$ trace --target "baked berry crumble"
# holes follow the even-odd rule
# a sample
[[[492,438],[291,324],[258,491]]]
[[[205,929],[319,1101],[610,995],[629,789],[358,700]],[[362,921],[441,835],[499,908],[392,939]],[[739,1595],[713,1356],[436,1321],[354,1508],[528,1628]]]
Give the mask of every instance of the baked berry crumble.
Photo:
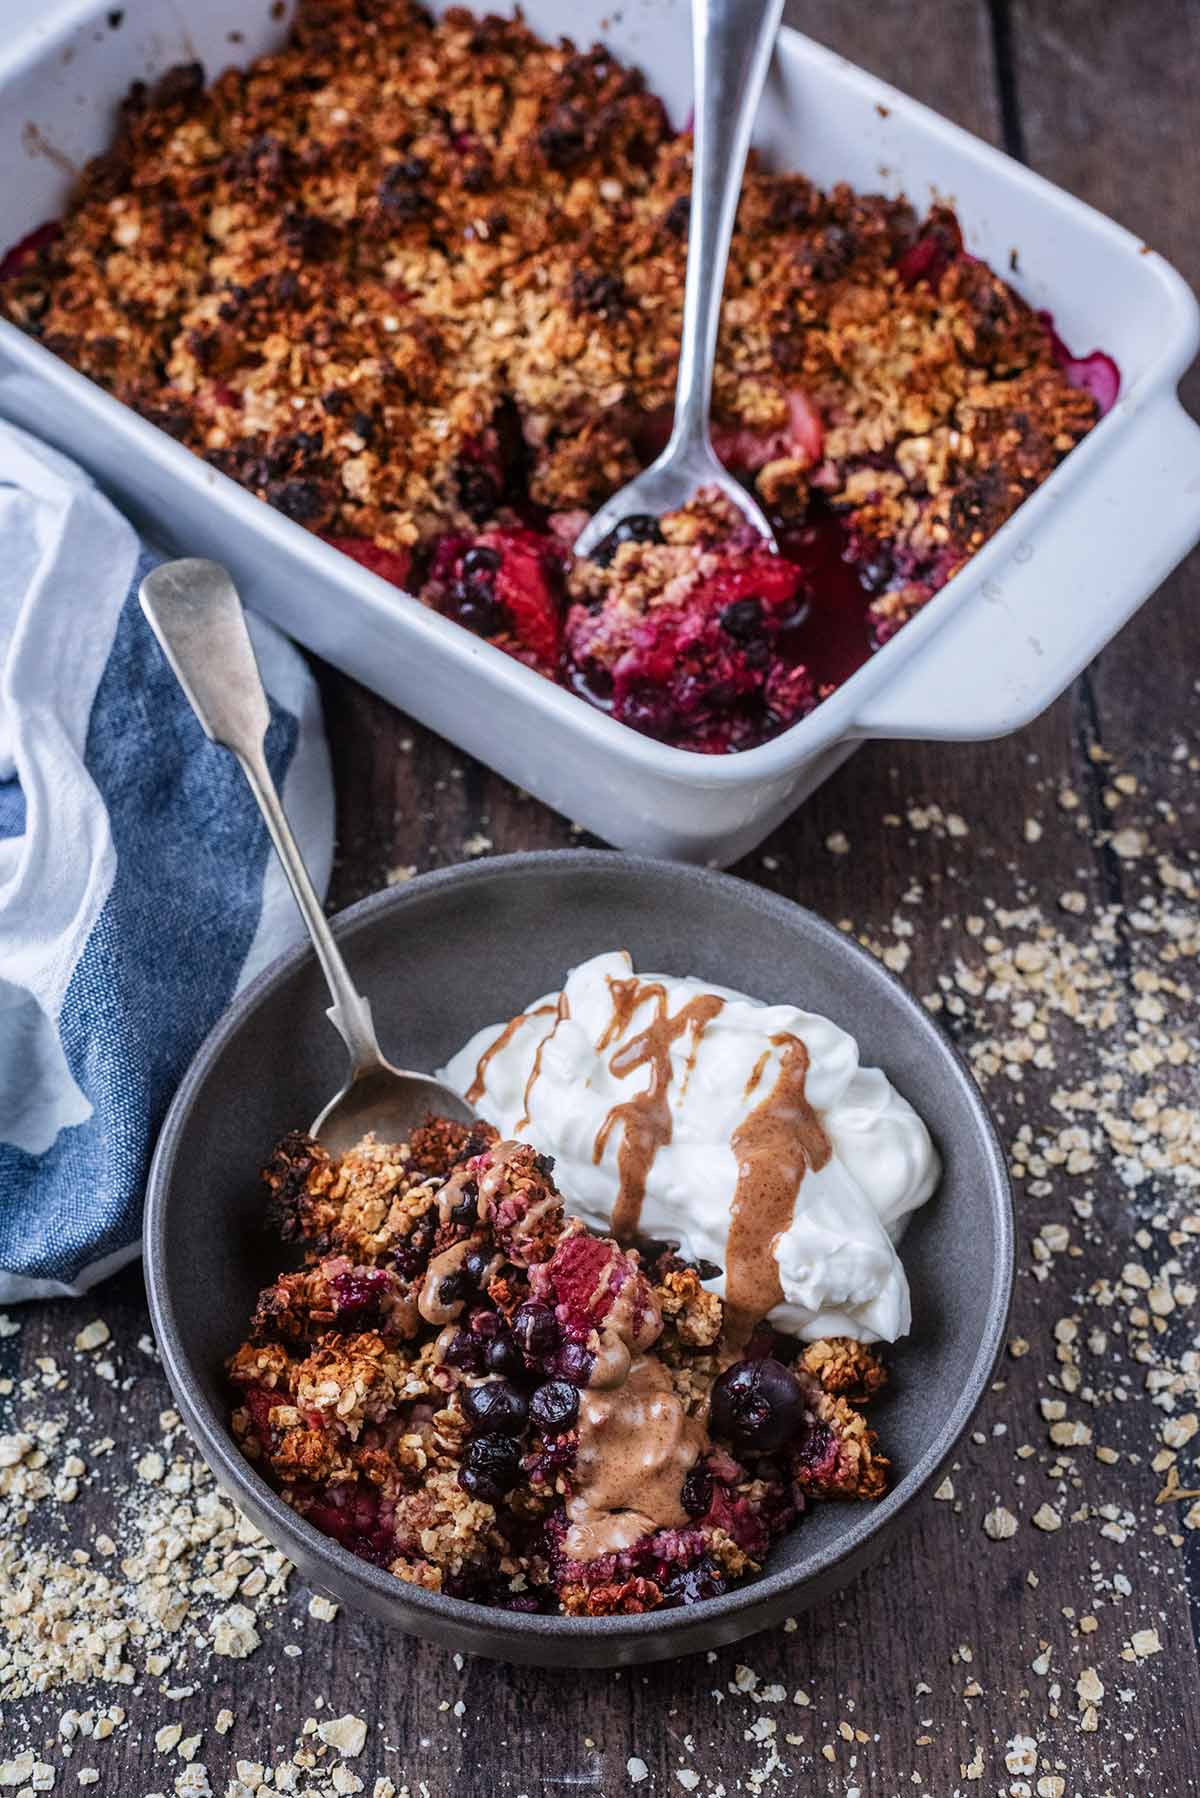
[[[615,555],[606,583],[570,562],[580,523],[662,447],[671,420],[688,230],[691,135],[671,130],[660,102],[602,47],[542,42],[520,21],[451,10],[435,23],[408,0],[303,0],[284,49],[212,81],[193,63],[129,93],[112,150],[88,165],[60,225],[42,227],[4,258],[0,307],[45,345],[289,517],[428,604],[639,729],[691,750],[725,752],[751,746],[801,718],[927,602],[1053,469],[1115,399],[1119,375],[1107,356],[1071,357],[1048,322],[964,246],[954,213],[939,204],[922,220],[908,202],[748,167],[730,259],[714,390],[715,447],[772,518],[789,570],[727,543],[723,572],[681,607],[653,601],[654,629],[635,623],[653,567]],[[672,521],[625,520],[625,544],[672,542]],[[806,625],[788,624],[786,583],[805,593]]]
[[[771,552],[729,499],[714,490],[658,520],[633,518],[618,526],[595,557],[576,561],[569,577],[566,640],[576,686],[621,721],[654,737],[712,752],[739,749],[807,714],[818,698],[811,670],[795,645],[815,595],[797,562]]]
[[[888,1469],[860,1407],[885,1381],[881,1362],[868,1346],[841,1338],[802,1344],[760,1325],[748,1341],[730,1341],[722,1299],[704,1289],[698,1271],[667,1250],[639,1252],[596,1236],[564,1212],[550,1159],[488,1127],[431,1119],[402,1146],[366,1139],[338,1160],[299,1132],[283,1139],[264,1171],[272,1218],[286,1240],[303,1246],[303,1265],[261,1292],[248,1339],[230,1360],[238,1444],[297,1512],[359,1556],[427,1588],[512,1610],[595,1616],[694,1604],[759,1571],[771,1545],[816,1498],[878,1498]]]

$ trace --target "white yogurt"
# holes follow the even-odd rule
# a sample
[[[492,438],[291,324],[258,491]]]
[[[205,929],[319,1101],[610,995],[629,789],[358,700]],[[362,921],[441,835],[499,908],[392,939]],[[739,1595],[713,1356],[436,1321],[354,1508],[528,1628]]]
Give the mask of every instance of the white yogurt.
[[[773,1242],[783,1300],[768,1313],[780,1328],[810,1340],[832,1335],[891,1342],[908,1331],[911,1319],[908,1283],[895,1246],[906,1217],[933,1194],[942,1168],[925,1124],[880,1070],[860,1067],[856,1040],[829,1020],[789,1005],[772,1005],[690,978],[645,974],[642,987],[662,986],[668,1016],[703,994],[716,994],[725,1004],[700,1030],[681,1033],[669,1050],[670,1140],[659,1145],[646,1174],[639,1229],[646,1238],[678,1242],[684,1255],[722,1269],[705,1284],[724,1297],[726,1244],[739,1169],[732,1138],[772,1089],[783,1053],[775,1039],[799,1039],[810,1058],[804,1090],[829,1143],[829,1158],[799,1181],[790,1223]],[[611,1065],[621,1048],[647,1028],[662,1002],[649,995],[614,1029],[614,984],[631,979],[632,962],[624,950],[601,954],[571,971],[562,992],[535,1001],[517,1025],[493,1025],[477,1033],[439,1073],[506,1137],[518,1136],[556,1158],[556,1179],[570,1209],[597,1230],[608,1231],[620,1191],[619,1155],[623,1124],[609,1129],[597,1160],[595,1148],[614,1107],[647,1090],[653,1076],[649,1064],[616,1076]]]

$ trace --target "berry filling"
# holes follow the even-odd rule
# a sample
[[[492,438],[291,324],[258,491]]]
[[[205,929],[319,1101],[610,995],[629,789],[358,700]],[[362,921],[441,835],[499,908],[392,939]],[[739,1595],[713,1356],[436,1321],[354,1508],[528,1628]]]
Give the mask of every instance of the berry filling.
[[[477,635],[496,641],[509,653],[553,679],[558,676],[562,643],[562,552],[555,540],[529,529],[494,528],[473,536],[452,533],[435,546],[421,596],[425,602]]]
[[[566,639],[578,687],[619,720],[666,742],[716,753],[744,747],[794,722],[816,704],[818,695],[809,667],[792,653],[796,635],[811,604],[811,591],[797,562],[766,550],[731,502],[713,489],[661,520],[625,520],[589,563],[577,562],[568,583],[573,602],[567,616]]]
[[[1074,357],[1054,328],[1053,317],[1049,312],[1043,311],[1037,315],[1049,334],[1053,359],[1071,385],[1088,393],[1095,400],[1099,416],[1103,417],[1111,410],[1119,396],[1121,380],[1119,368],[1113,358],[1105,352],[1097,350],[1084,357]]]

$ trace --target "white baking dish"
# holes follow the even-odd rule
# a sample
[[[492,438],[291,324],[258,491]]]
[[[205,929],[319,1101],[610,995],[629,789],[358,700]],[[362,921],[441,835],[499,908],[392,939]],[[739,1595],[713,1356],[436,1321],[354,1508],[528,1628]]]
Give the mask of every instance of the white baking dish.
[[[953,196],[970,249],[1003,270],[1018,251],[1017,284],[1034,305],[1048,308],[1075,354],[1106,348],[1121,366],[1122,396],[1112,412],[976,558],[902,632],[814,714],[767,744],[727,759],[664,747],[627,729],[396,590],[256,500],[3,321],[0,325],[0,412],[75,454],[161,541],[229,564],[249,601],[297,639],[556,808],[619,846],[721,865],[751,849],[867,736],[969,739],[1013,731],[1041,711],[1112,636],[1200,536],[1200,429],[1182,411],[1174,388],[1198,345],[1197,303],[1177,272],[1122,228],[903,95],[793,31],[783,32],[755,140],[774,165],[801,169],[820,182],[905,192],[920,206],[935,192]],[[98,0],[35,8],[32,0],[10,0],[0,58],[0,243],[7,246],[61,211],[72,168],[110,141],[116,103],[130,82],[198,56],[210,74],[276,44],[285,29],[264,1],[210,0],[185,12],[172,0],[129,0],[117,29]],[[680,0],[635,0],[618,14],[603,0],[574,0],[568,24],[576,39],[601,38],[643,68],[678,120],[689,106],[688,7]],[[568,23],[558,0],[525,0],[533,27],[554,36]]]

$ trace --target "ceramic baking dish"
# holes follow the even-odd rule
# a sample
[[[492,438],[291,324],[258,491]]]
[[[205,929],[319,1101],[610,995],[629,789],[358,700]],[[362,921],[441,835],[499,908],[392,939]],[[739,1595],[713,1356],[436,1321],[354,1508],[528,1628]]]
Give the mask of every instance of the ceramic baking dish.
[[[930,111],[792,30],[783,32],[754,138],[769,162],[830,182],[905,193],[920,206],[935,192],[953,197],[971,250],[1007,271],[1032,304],[1049,309],[1074,354],[1106,348],[1123,373],[1120,402],[977,557],[904,630],[812,715],[769,743],[727,759],[665,747],[622,726],[386,584],[255,499],[6,323],[0,321],[0,411],[81,459],[128,510],[170,546],[226,562],[250,602],[302,643],[603,838],[650,853],[723,865],[752,848],[866,737],[977,738],[1015,730],[1045,707],[1129,617],[1200,536],[1200,429],[1181,409],[1175,389],[1198,344],[1197,303],[1177,272],[1128,232]],[[74,167],[109,143],[116,104],[131,81],[198,57],[210,74],[273,46],[286,27],[268,0],[212,0],[186,9],[173,0],[129,0],[122,14],[76,0],[52,8],[11,0],[0,64],[0,244],[9,245],[61,210]],[[576,39],[599,38],[644,69],[677,120],[691,104],[685,0],[635,0],[615,13],[605,0],[574,0],[569,24]],[[532,27],[556,36],[564,21],[558,0],[526,0]]]

